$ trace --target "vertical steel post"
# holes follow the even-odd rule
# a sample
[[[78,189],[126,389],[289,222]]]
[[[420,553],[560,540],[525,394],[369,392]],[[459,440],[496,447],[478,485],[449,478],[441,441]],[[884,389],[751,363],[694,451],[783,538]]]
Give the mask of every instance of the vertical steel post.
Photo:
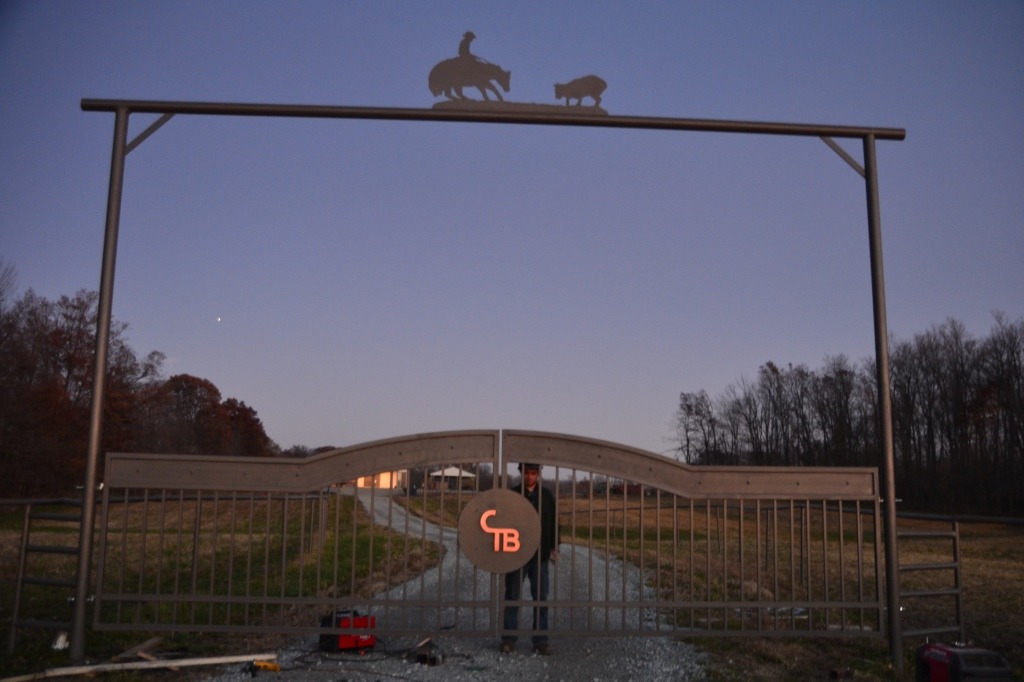
[[[92,545],[104,399],[111,319],[112,299],[126,150],[129,110],[122,105],[116,112],[113,142],[99,298],[98,303],[93,385],[81,526],[71,638],[71,659],[76,662],[83,661],[85,652],[85,626],[92,557]]]
[[[896,500],[894,474],[894,448],[888,342],[880,217],[874,135],[868,134],[863,139],[871,272],[875,336],[876,376],[878,390],[879,436],[881,451],[880,473],[883,501],[887,610],[890,654],[897,674],[902,674],[903,662],[896,526]]]

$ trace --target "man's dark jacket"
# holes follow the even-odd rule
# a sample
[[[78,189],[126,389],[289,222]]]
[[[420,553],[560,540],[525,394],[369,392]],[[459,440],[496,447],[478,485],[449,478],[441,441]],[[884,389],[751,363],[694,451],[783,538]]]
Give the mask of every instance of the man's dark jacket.
[[[543,487],[539,482],[532,493],[528,492],[524,494],[522,483],[512,488],[513,492],[524,495],[539,512],[541,523],[540,557],[543,562],[549,561],[552,550],[556,549],[559,543],[559,538],[555,498],[551,491]]]

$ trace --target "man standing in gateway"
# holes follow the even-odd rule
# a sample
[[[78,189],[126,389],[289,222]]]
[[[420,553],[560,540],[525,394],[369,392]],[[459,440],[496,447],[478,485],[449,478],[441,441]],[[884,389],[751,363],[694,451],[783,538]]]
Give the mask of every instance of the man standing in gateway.
[[[519,468],[523,481],[511,491],[523,495],[539,513],[541,524],[541,535],[539,549],[522,568],[505,575],[505,601],[516,601],[520,599],[524,580],[529,580],[531,597],[535,604],[546,603],[549,586],[549,563],[557,563],[559,542],[555,495],[540,485],[540,465],[535,463],[520,463]],[[550,655],[551,651],[546,632],[548,628],[548,607],[544,605],[535,605],[533,609],[533,632],[532,641],[535,653],[539,655]],[[518,630],[519,606],[505,606],[503,624],[505,631]],[[504,655],[515,652],[517,637],[511,633],[502,637],[500,649]]]

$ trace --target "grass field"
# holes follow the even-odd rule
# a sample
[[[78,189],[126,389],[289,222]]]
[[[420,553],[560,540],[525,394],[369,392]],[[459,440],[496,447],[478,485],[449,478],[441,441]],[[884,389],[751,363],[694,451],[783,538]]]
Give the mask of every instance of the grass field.
[[[1019,582],[1020,568],[1024,563],[1024,526],[970,523],[960,525],[964,617],[967,637],[974,645],[1000,652],[1014,665],[1018,677],[1024,675],[1024,591]],[[843,679],[896,680],[885,639],[803,639],[746,637],[737,639],[705,638],[694,642],[711,654],[710,676],[714,680]],[[16,656],[0,655],[0,677],[67,664],[67,654],[49,649],[52,633],[19,632]],[[0,516],[0,620],[4,625],[4,648],[12,610],[13,581],[17,568],[17,549],[21,523],[21,513],[12,510]],[[258,638],[250,635],[178,635],[164,637],[163,651],[178,650],[194,657],[251,651]],[[948,598],[910,601],[904,614],[904,628],[952,623],[955,602]],[[90,658],[109,658],[145,639],[144,633],[90,633],[87,648]],[[949,543],[909,541],[900,543],[901,564],[948,562],[951,557]],[[411,509],[447,526],[455,525],[459,509],[445,508],[424,497]],[[904,578],[905,589],[918,589],[948,582],[949,572],[928,572]],[[949,530],[949,523],[901,520],[900,530]],[[914,680],[914,647],[923,640],[908,640],[905,648],[903,680]],[[48,603],[40,596],[32,607],[54,616],[68,609],[61,598]],[[62,558],[66,575],[73,575],[74,558]],[[74,535],[70,530],[53,529],[54,534]],[[374,580],[368,575],[360,579],[361,584]],[[356,518],[361,529],[368,519]],[[450,498],[447,505],[457,505],[457,499]],[[570,539],[563,527],[563,541]],[[633,547],[623,546],[628,555]],[[910,580],[924,580],[912,585]]]

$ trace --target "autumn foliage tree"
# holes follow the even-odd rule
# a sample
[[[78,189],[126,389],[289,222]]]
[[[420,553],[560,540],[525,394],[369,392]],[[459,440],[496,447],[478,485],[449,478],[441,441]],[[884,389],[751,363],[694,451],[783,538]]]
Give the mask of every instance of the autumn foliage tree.
[[[178,374],[164,381],[155,383],[143,391],[137,404],[135,428],[138,442],[145,444],[149,453],[218,454],[264,456],[273,454],[273,444],[267,436],[255,410],[235,398],[222,400],[220,392],[210,381],[185,374]]]
[[[86,290],[51,301],[28,290],[20,299],[12,300],[13,270],[0,260],[0,498],[68,495],[83,481],[92,395],[98,294]],[[222,400],[219,390],[207,380],[185,375],[161,378],[163,355],[155,351],[140,359],[125,340],[126,324],[114,320],[111,325],[103,419],[101,451],[170,452],[266,456],[275,452],[276,446],[267,436],[255,410],[234,398]]]

